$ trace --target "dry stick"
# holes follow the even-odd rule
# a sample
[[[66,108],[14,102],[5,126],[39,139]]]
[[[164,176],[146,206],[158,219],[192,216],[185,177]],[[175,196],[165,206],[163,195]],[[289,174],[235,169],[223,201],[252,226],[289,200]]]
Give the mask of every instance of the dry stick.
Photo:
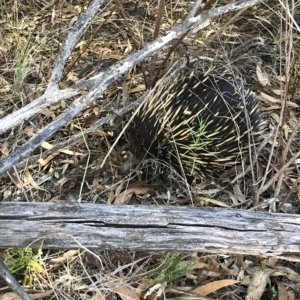
[[[118,136],[115,140],[114,142],[107,153],[102,162],[100,168],[103,168],[104,164],[105,164],[107,159],[119,140],[122,136],[129,125],[135,116],[138,112],[144,102],[145,100],[146,102],[147,96],[141,104],[140,104],[138,108],[131,117]]]
[[[67,39],[63,45],[61,49],[57,59],[54,64],[54,68],[51,76],[50,81],[45,93],[50,92],[54,89],[59,89],[58,86],[62,76],[65,64],[77,42],[83,34],[90,21],[92,20],[94,16],[98,11],[104,0],[93,0],[90,4],[86,10],[80,17],[72,29],[69,33]]]
[[[288,85],[286,85],[285,89],[285,93],[284,102],[281,108],[280,115],[280,119],[275,131],[274,138],[274,142],[272,143],[270,155],[267,165],[265,175],[262,181],[262,183],[259,190],[257,194],[256,193],[255,201],[258,202],[259,195],[262,193],[265,186],[265,182],[267,178],[268,171],[270,167],[272,158],[272,155],[274,151],[275,144],[275,140],[278,134],[280,127],[281,127],[280,133],[279,136],[279,141],[283,135],[283,119],[286,112],[286,107],[287,107],[286,103],[287,99]],[[278,175],[278,173],[274,175],[272,175],[272,178],[269,182],[269,184],[272,179],[272,184],[276,182],[273,179],[275,176],[278,181],[276,188],[276,194],[280,193],[278,192],[280,188],[283,177],[283,172]],[[284,166],[284,160],[282,158],[280,161],[280,170],[282,170]],[[277,157],[278,153],[278,148],[276,151],[275,158]],[[287,27],[287,22],[286,25]],[[273,169],[272,172],[273,174]]]
[[[300,118],[299,118],[285,146],[281,156],[281,160],[280,167],[282,167],[283,166],[285,161],[292,142],[294,137],[298,131],[298,130],[300,126]],[[276,186],[274,193],[274,197],[278,197],[280,191],[282,179],[283,179],[281,175],[278,180]]]
[[[66,88],[68,89],[60,90],[56,89],[51,92],[45,94],[35,100],[31,102],[27,105],[16,111],[1,119],[0,120],[0,134],[4,133],[8,130],[22,123],[41,111],[43,109],[62,100],[71,98],[72,97],[80,95],[82,92],[75,88]]]
[[[79,59],[85,52],[90,45],[93,40],[98,33],[107,22],[115,10],[117,6],[118,5],[114,5],[114,7],[110,10],[109,14],[105,17],[104,21],[97,27],[92,35],[84,46],[82,50],[80,52],[70,64],[67,70],[62,78],[62,81],[65,77],[66,79],[67,74],[71,71],[73,67]]]
[[[195,16],[197,12],[197,11],[200,7],[203,1],[204,0],[197,0],[193,6],[190,10],[187,16],[186,15],[186,19],[189,19]]]
[[[204,12],[200,15],[189,20],[185,20],[183,24],[177,26],[165,36],[161,37],[149,44],[142,50],[133,53],[126,58],[108,68],[107,72],[94,76],[95,84],[88,95],[80,99],[76,100],[55,120],[47,125],[34,136],[29,139],[22,147],[12,153],[6,158],[0,161],[0,174],[2,174],[21,161],[29,157],[34,149],[40,146],[43,142],[71,120],[95,100],[100,97],[108,85],[117,80],[120,76],[150,55],[154,54],[171,41],[178,37],[183,33],[189,30],[208,19],[223,13],[254,5],[261,2],[261,0],[249,0],[245,1],[240,1],[226,5],[221,8],[212,9]],[[62,74],[58,70],[55,72],[56,76],[52,77],[52,81]],[[48,93],[52,90],[51,89],[47,89]]]
[[[254,153],[252,161],[252,165],[256,165],[255,164],[257,161],[258,157],[261,152],[265,147],[269,141],[272,133],[270,133],[259,146],[257,150]],[[251,171],[251,165],[247,167],[246,170],[245,170],[239,174],[230,182],[231,184],[235,183],[238,179],[242,178],[248,173]]]
[[[286,22],[285,47],[286,58],[285,61],[285,78],[289,78],[290,63],[291,59],[291,54],[293,45],[292,34],[292,26],[289,26],[289,22]],[[285,85],[284,106],[284,111],[282,117],[282,126],[281,135],[283,135],[283,116],[286,116],[287,110],[287,97],[289,89],[290,80],[287,81],[289,82]],[[291,144],[292,140],[289,138],[288,142],[285,147],[284,150],[283,154],[281,155],[279,167],[283,167],[289,148],[290,143]],[[284,173],[282,173],[278,178],[274,193],[274,197],[278,196],[280,191],[283,179]],[[288,17],[287,13],[285,17]],[[293,137],[296,134],[294,133]]]
[[[169,50],[166,56],[163,61],[158,68],[154,82],[156,82],[159,76],[160,72],[163,67],[165,67],[167,61],[171,55],[176,49],[182,41],[189,33],[189,31],[185,33],[172,45],[172,46]]]
[[[18,282],[10,272],[2,260],[0,258],[0,274],[1,276],[10,288],[23,300],[32,300],[32,299],[24,290],[20,285]]]
[[[119,0],[116,0],[118,6],[121,12],[122,18],[123,16],[123,21],[125,22],[126,26],[134,46],[135,50],[138,50],[139,48],[139,46],[136,41],[130,25],[128,21],[124,10],[122,5]],[[145,69],[142,64],[140,65],[144,80],[144,81],[147,87],[147,78],[146,74]]]
[[[293,156],[284,166],[280,168],[276,174],[263,186],[260,188],[259,193],[260,194],[267,190],[278,178],[286,169],[287,168],[300,156],[300,151],[297,152],[297,153],[293,155]]]
[[[216,31],[216,33],[211,36],[208,41],[205,42],[205,45],[208,45],[218,37],[223,31],[239,17],[247,8],[245,7],[239,11],[231,18],[220,28]],[[201,54],[204,51],[200,50],[197,54],[196,52],[196,56]]]
[[[294,26],[300,34],[300,28],[297,22],[294,17],[295,14],[294,13],[295,7],[294,0],[292,3],[294,4],[293,6],[292,13],[291,11],[288,7],[287,8],[281,0],[279,0],[279,2],[283,8],[283,9],[289,17],[292,22]],[[287,4],[289,3],[287,2],[286,2]]]
[[[279,212],[280,212],[283,206],[289,198],[291,195],[291,194],[295,192],[296,194],[295,190],[298,190],[298,184],[300,180],[300,175],[299,175],[296,180],[293,184],[290,191],[289,192],[285,197],[280,203],[276,211]]]
[[[149,71],[149,82],[147,87],[150,88],[154,87],[155,84],[157,79],[156,70],[156,65],[158,58],[158,54],[154,54],[151,60]],[[159,0],[158,3],[157,16],[154,30],[154,34],[153,36],[155,40],[157,38],[159,34],[159,30],[161,25],[162,15],[163,17],[164,0]]]
[[[14,172],[16,175],[18,182],[17,182],[15,182],[15,181],[11,175],[10,172],[7,172],[7,174],[11,181],[17,186],[18,186],[18,184],[19,182],[19,184],[21,188],[21,190],[27,202],[31,202],[30,201],[26,192],[24,188],[23,182],[22,181],[20,177],[16,167],[14,166],[13,168]]]
[[[160,72],[163,67],[165,67],[167,61],[171,55],[180,44],[184,38],[188,35],[190,31],[188,31],[182,35],[172,46],[169,50],[166,56],[163,61],[159,66],[156,72],[156,76],[154,79],[154,83],[156,82],[159,76]],[[185,19],[187,20],[195,16],[195,15],[197,11],[201,5],[203,1],[204,0],[197,0],[190,10],[188,14]],[[154,72],[153,74],[155,74]]]
[[[155,70],[154,68],[153,73],[154,75],[152,84],[155,84],[159,77],[160,72],[162,68],[166,65],[167,61],[171,55],[177,48],[185,37],[192,31],[188,30],[180,36],[178,40],[172,45],[163,61],[159,66],[155,74]],[[194,4],[185,18],[183,22],[184,23],[188,21],[189,19],[194,17],[198,9],[202,3],[202,0],[197,0]],[[184,179],[187,184],[186,185],[191,201],[193,201],[193,197],[185,174],[183,171],[184,177]],[[160,28],[156,25],[157,32],[158,34],[158,30]],[[182,165],[180,160],[179,160],[181,167],[181,169],[183,169]],[[207,24],[205,27],[209,25],[209,23],[205,23]],[[157,58],[158,57],[155,57],[155,63]],[[161,3],[163,3],[163,0],[161,0]],[[195,28],[198,30],[201,28]],[[154,64],[152,64],[152,67],[154,67]],[[162,11],[162,10],[163,9],[159,10]],[[155,24],[158,25],[158,24],[159,23]]]
[[[130,25],[127,19],[127,17],[124,10],[122,5],[119,0],[114,0],[117,2],[118,8],[119,8],[124,22],[127,27],[128,32],[130,36],[135,49],[138,50],[139,48],[139,46],[136,41]]]
[[[259,190],[255,196],[254,203],[258,203],[259,199],[259,197],[263,191],[264,187],[265,187],[265,183],[267,179],[267,175],[269,172],[273,155],[274,154],[275,142],[277,136],[280,128],[281,126],[281,130],[279,134],[279,142],[281,139],[283,128],[283,117],[285,113],[286,103],[286,96],[285,99],[284,104],[281,106],[280,115],[279,121],[276,127],[276,129],[274,135],[273,142],[271,146],[270,154],[269,158],[267,162],[267,165],[265,169],[265,174],[261,181],[261,184]],[[277,148],[275,153],[275,157],[274,161],[276,161],[279,149]],[[282,47],[280,47],[280,57],[282,57],[283,56],[282,51]],[[272,178],[269,182],[273,179],[274,175],[273,174],[273,170],[272,168],[271,175]],[[280,61],[280,70],[282,69],[281,60]],[[280,80],[280,86],[282,91],[282,83]],[[278,176],[278,172],[277,174],[275,174],[277,180]],[[275,182],[275,180],[271,182]]]

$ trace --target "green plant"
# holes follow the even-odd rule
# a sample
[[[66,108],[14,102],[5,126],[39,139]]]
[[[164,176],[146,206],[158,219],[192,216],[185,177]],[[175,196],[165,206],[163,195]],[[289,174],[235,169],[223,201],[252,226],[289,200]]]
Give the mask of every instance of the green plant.
[[[5,261],[10,271],[14,274],[18,273],[24,276],[23,285],[31,285],[33,281],[33,275],[39,273],[43,273],[44,271],[43,267],[38,263],[41,257],[42,251],[39,249],[36,255],[31,248],[11,248],[6,250],[7,257],[6,257]]]
[[[193,175],[197,163],[201,163],[201,159],[197,153],[200,150],[204,152],[208,153],[207,147],[215,138],[208,137],[206,129],[207,125],[205,121],[198,116],[197,117],[197,123],[196,130],[187,123],[188,128],[188,132],[190,137],[191,142],[187,144],[180,143],[175,141],[170,141],[176,144],[174,145],[180,149],[180,151],[176,151],[179,153],[179,158],[185,161],[190,161],[192,165],[189,176]]]
[[[160,269],[155,271],[156,275],[148,284],[148,288],[158,284],[163,287],[171,285],[175,283],[193,269],[193,261],[183,261],[185,255],[181,253],[169,253],[163,258],[163,262],[164,261]]]
[[[275,296],[276,298],[277,294],[276,287],[273,285],[272,284],[271,278],[269,277],[266,278],[266,279],[270,293],[271,292],[274,298]]]

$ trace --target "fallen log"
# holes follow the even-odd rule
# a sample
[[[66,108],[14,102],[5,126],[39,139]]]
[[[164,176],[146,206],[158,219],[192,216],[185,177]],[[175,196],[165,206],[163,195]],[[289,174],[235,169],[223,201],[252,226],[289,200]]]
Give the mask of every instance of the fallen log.
[[[1,202],[0,207],[0,248],[17,247],[52,248],[67,249],[83,247],[88,248],[146,250],[191,251],[205,252],[219,254],[242,254],[285,257],[294,253],[300,253],[300,216],[291,214],[259,213],[240,210],[212,208],[196,208],[156,206],[106,205],[83,203],[79,204],[69,203],[43,203]]]

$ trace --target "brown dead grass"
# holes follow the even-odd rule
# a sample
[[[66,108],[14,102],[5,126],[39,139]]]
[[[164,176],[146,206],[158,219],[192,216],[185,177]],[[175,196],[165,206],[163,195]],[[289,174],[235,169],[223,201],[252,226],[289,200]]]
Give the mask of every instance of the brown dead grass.
[[[165,51],[135,67],[107,89],[103,99],[97,101],[69,124],[58,132],[33,154],[36,159],[30,160],[0,178],[1,185],[0,198],[6,201],[20,201],[26,198],[41,202],[62,200],[77,201],[78,195],[84,202],[111,203],[117,198],[119,202],[147,204],[190,205],[234,205],[245,209],[256,205],[263,210],[277,211],[278,203],[266,204],[268,199],[274,197],[280,200],[280,209],[289,212],[299,212],[299,174],[297,163],[284,167],[286,163],[300,148],[300,137],[297,131],[289,145],[288,141],[299,118],[300,93],[299,85],[300,47],[300,33],[295,30],[290,37],[286,27],[286,14],[279,5],[271,2],[245,11],[239,15],[226,15],[212,20],[211,25],[194,37],[188,38],[172,48],[173,52]],[[253,201],[253,189],[251,176],[241,177],[233,184],[226,180],[218,187],[203,182],[191,187],[177,174],[169,172],[169,179],[155,176],[152,172],[133,172],[125,178],[118,175],[118,169],[124,162],[123,151],[128,149],[127,136],[122,137],[107,160],[104,171],[99,169],[102,161],[127,121],[127,117],[117,117],[72,147],[44,156],[46,150],[80,132],[97,120],[112,113],[115,108],[124,106],[138,97],[170,68],[176,61],[185,59],[186,53],[191,58],[200,57],[196,67],[218,73],[229,71],[244,79],[256,92],[271,123],[270,131],[280,124],[279,130],[274,132],[258,161],[258,179],[268,182],[279,169],[284,169],[283,177],[279,179]],[[245,299],[247,294],[254,293],[251,289],[255,278],[267,278],[268,285],[264,287],[261,299],[300,299],[298,264],[270,260],[257,257],[235,256],[219,257],[195,253],[182,258],[182,262],[190,261],[194,264],[187,274],[174,282],[170,281],[151,290],[147,282],[161,272],[165,254],[155,254],[128,252],[44,251],[39,261],[44,272],[35,271],[29,289],[38,291],[46,299],[104,299],[110,297],[125,299],[156,299],[162,290],[167,298],[181,295],[188,299]],[[58,49],[75,21],[88,3],[84,1],[55,1],[51,3],[39,1],[4,1],[1,5],[2,32],[1,37],[0,116],[5,116],[30,102],[45,90]],[[163,9],[159,9],[156,1],[147,2],[115,1],[107,3],[106,9],[94,19],[70,58],[61,85],[66,87],[76,82],[79,78],[88,78],[126,56],[130,52],[141,48],[157,36],[162,35],[184,18],[189,8],[189,2],[165,1]],[[71,103],[63,101],[1,136],[1,152],[3,158],[23,144],[27,139],[62,112]],[[300,14],[298,6],[293,16],[299,27]],[[158,166],[149,159],[146,163],[152,169]],[[269,173],[265,171],[270,156]],[[218,1],[218,7],[226,1]],[[149,195],[155,189],[156,195]]]

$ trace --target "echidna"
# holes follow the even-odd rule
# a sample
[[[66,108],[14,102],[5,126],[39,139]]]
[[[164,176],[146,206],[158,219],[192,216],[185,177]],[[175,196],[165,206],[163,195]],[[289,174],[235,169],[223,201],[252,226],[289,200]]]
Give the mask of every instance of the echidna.
[[[134,147],[134,153],[138,156],[146,151],[155,157],[166,161],[180,171],[184,171],[189,176],[193,176],[197,173],[203,177],[217,177],[223,172],[224,168],[235,165],[249,152],[250,146],[254,146],[260,141],[265,125],[259,104],[253,92],[240,81],[225,77],[221,78],[213,75],[196,74],[192,72],[183,76],[181,72],[166,85],[158,88],[142,107],[134,118],[131,129],[131,141]]]

